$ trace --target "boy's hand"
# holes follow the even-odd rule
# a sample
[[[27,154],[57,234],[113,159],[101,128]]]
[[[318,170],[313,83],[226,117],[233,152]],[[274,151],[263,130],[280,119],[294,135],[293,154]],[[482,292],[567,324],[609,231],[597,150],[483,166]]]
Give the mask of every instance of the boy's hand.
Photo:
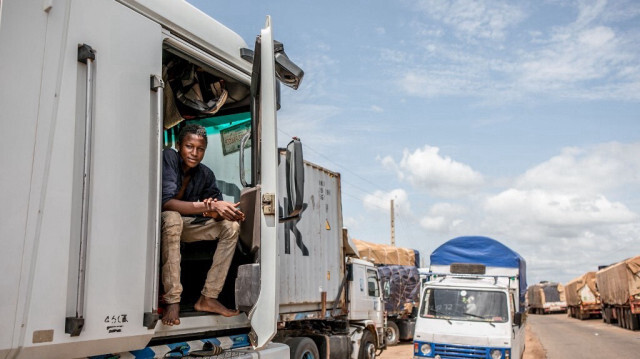
[[[241,203],[232,203],[209,198],[204,200],[205,205],[209,210],[203,213],[203,215],[209,217],[213,218],[217,220],[224,219],[232,221],[242,221],[245,219],[245,215],[238,208]]]

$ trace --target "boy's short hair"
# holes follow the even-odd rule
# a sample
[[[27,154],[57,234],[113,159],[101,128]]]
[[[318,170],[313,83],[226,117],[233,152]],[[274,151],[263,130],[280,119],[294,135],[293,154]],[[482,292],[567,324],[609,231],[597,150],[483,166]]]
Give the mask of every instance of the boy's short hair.
[[[178,135],[177,143],[182,143],[182,141],[187,134],[192,134],[203,137],[206,146],[208,143],[208,139],[206,129],[202,126],[198,124],[193,123],[189,123],[182,127]]]

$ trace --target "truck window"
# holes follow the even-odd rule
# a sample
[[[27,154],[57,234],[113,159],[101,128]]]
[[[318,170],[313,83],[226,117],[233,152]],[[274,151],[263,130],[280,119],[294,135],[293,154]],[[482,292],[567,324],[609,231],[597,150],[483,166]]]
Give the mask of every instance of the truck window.
[[[379,297],[379,292],[378,283],[377,272],[374,270],[367,270],[367,279],[368,295],[374,297]]]
[[[422,309],[421,316],[427,318],[434,318],[454,320],[477,321],[504,322],[508,321],[508,299],[504,292],[476,290],[460,289],[428,288],[425,293],[422,305]]]
[[[219,116],[193,121],[186,121],[185,123],[194,122],[203,126],[207,129],[208,143],[206,152],[202,163],[213,170],[216,176],[217,185],[223,194],[224,200],[235,203],[240,201],[240,193],[242,188],[239,164],[240,154],[240,143],[243,136],[251,130],[251,120],[249,111],[236,114]],[[247,141],[245,145],[244,166],[244,178],[248,183],[251,179],[250,148],[251,142]],[[174,144],[177,131],[169,131],[165,136],[165,143]]]

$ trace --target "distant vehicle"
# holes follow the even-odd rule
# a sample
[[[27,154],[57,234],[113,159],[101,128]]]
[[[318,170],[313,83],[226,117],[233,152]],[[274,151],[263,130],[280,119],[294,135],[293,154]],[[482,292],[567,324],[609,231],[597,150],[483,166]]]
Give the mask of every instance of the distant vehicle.
[[[419,311],[414,336],[414,358],[474,358],[493,359],[522,358],[524,350],[525,340],[524,288],[526,288],[526,262],[519,254],[494,239],[474,236],[454,238],[439,247],[431,254],[429,270],[421,273],[427,281],[423,286]]]
[[[361,257],[371,261],[376,265],[378,273],[388,292],[388,298],[385,302],[386,323],[385,328],[387,346],[397,345],[400,340],[412,340],[414,331],[420,292],[420,280],[418,268],[420,260],[419,252],[413,249],[374,243],[353,239]]]
[[[640,256],[636,256],[619,262],[602,269],[596,272],[596,283],[600,294],[602,306],[602,317],[605,322],[611,324],[616,323],[620,327],[631,330],[640,330]]]
[[[528,307],[529,313],[536,314],[563,313],[567,313],[567,303],[565,297],[564,285],[558,283],[545,281],[541,281],[540,283],[532,285],[527,290]]]
[[[601,305],[600,296],[596,286],[596,271],[590,271],[570,281],[564,286],[568,315],[571,317],[582,320],[594,317],[599,317],[601,314]]]

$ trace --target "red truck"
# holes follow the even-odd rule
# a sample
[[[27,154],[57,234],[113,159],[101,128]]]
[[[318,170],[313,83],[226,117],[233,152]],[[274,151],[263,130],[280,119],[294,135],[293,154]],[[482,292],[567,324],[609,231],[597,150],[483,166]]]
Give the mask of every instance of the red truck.
[[[568,316],[582,320],[594,317],[599,317],[601,314],[601,302],[599,293],[596,286],[596,271],[590,271],[572,280],[565,285],[565,294],[568,311]]]
[[[602,316],[604,321],[610,324],[614,323],[623,328],[631,330],[640,330],[640,256],[636,256],[619,262],[599,270],[596,274],[596,281],[597,287],[600,293],[602,304]]]

